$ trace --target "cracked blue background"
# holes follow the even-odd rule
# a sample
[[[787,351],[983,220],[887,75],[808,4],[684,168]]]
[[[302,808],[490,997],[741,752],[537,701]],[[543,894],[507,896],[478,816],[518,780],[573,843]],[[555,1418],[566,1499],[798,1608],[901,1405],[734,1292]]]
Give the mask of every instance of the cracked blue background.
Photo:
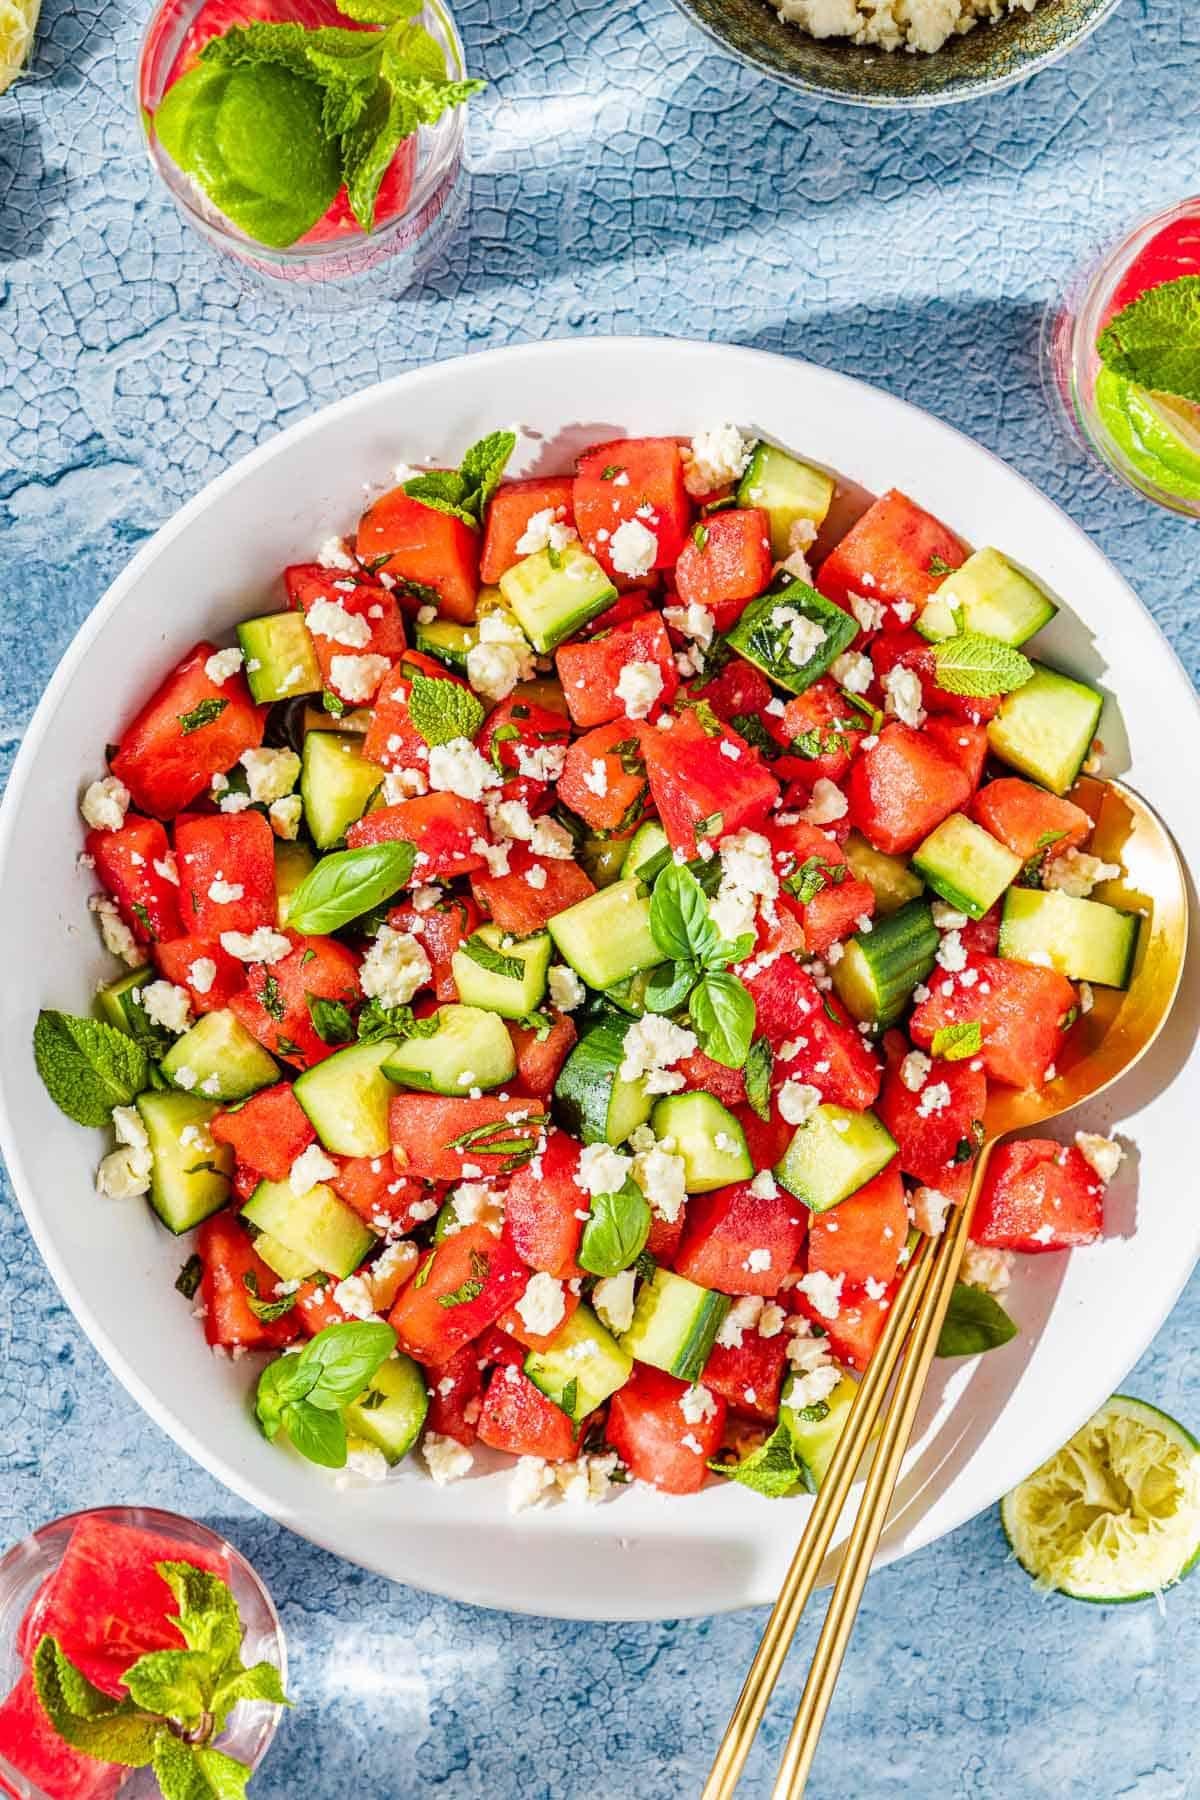
[[[1200,138],[1200,12],[1183,0],[1127,0],[1086,47],[1020,89],[964,109],[896,117],[811,104],[724,61],[661,0],[637,6],[471,0],[460,15],[470,67],[493,84],[471,115],[471,217],[421,295],[337,319],[293,313],[240,294],[179,222],[142,161],[129,95],[142,9],[124,0],[48,0],[33,75],[0,102],[0,765],[6,770],[40,690],[75,628],[138,543],[206,480],[275,430],[353,388],[425,360],[508,341],[604,332],[683,332],[796,353],[875,381],[967,429],[1030,476],[1081,521],[1146,598],[1195,677],[1200,643],[1193,598],[1197,529],[1152,510],[1073,455],[1051,421],[1039,388],[1034,344],[1041,308],[1079,259],[1123,220],[1187,190]],[[384,1584],[281,1532],[230,1497],[159,1434],[109,1376],[56,1296],[6,1187],[0,1195],[0,1531],[7,1542],[60,1511],[105,1501],[146,1499],[210,1521],[255,1560],[282,1606],[299,1704],[253,1788],[260,1800],[444,1794],[534,1800],[695,1794],[763,1621],[754,1613],[678,1625],[584,1627],[476,1612]],[[1171,1800],[1200,1794],[1200,1750],[1194,1725],[1197,1583],[1170,1596],[1166,1607],[1099,1610],[1039,1598],[1009,1561],[991,1513],[873,1581],[810,1788],[815,1800],[871,1800],[884,1795]],[[1196,1424],[1200,1290],[1195,1281],[1127,1386]],[[765,1795],[787,1720],[775,1712],[745,1790]]]

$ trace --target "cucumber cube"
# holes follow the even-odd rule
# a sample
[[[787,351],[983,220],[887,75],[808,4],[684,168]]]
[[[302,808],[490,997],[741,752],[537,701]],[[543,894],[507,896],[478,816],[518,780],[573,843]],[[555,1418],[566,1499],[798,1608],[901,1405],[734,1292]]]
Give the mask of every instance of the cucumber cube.
[[[846,860],[856,878],[867,882],[874,892],[877,916],[888,917],[923,892],[923,882],[912,870],[905,859],[876,850],[857,830],[851,830],[844,846]]]
[[[178,1039],[161,1062],[161,1070],[173,1086],[206,1098],[226,1102],[241,1100],[279,1079],[279,1066],[229,1009],[219,1009],[204,1015]]]
[[[793,524],[804,519],[818,526],[827,516],[835,488],[834,479],[823,471],[802,463],[783,450],[765,442],[759,442],[741,479],[736,495],[739,506],[761,508],[769,515],[772,554],[778,562],[784,560],[792,551],[791,533]]]
[[[802,581],[794,581],[778,593],[769,593],[748,605],[726,637],[730,647],[790,693],[800,694],[813,684],[848,647],[860,630],[855,618]]]
[[[409,1356],[400,1353],[386,1360],[375,1373],[369,1387],[343,1410],[343,1417],[348,1431],[380,1450],[391,1466],[400,1462],[412,1448],[424,1423],[428,1408],[428,1393],[425,1374]]]
[[[873,1112],[857,1112],[826,1103],[818,1106],[812,1116],[798,1127],[788,1148],[774,1172],[780,1183],[815,1212],[825,1212],[836,1206],[880,1172],[897,1153],[898,1145]]]
[[[635,972],[663,961],[663,954],[653,936],[650,925],[650,901],[637,881],[631,877],[618,880],[551,918],[547,927],[562,956],[591,988],[604,989],[614,985]]]
[[[1128,986],[1136,954],[1141,921],[1139,916],[1097,901],[1069,895],[1061,891],[1012,888],[1006,899],[999,938],[999,956],[1054,970],[1070,979],[1123,989]]]
[[[238,627],[238,636],[245,660],[245,676],[254,700],[262,704],[319,691],[324,684],[312,639],[301,611],[288,611],[246,621]]]
[[[741,1124],[727,1108],[705,1092],[689,1092],[665,1096],[655,1104],[651,1122],[659,1140],[670,1139],[672,1151],[684,1160],[685,1184],[688,1193],[704,1192],[754,1177],[754,1168]]]
[[[150,1194],[151,1206],[168,1229],[177,1234],[188,1232],[228,1203],[235,1159],[232,1147],[214,1141],[206,1128],[218,1109],[216,1104],[188,1093],[151,1089],[137,1098],[136,1106],[148,1136],[153,1160]]]
[[[654,1108],[654,1098],[647,1093],[644,1080],[624,1081],[619,1074],[628,1022],[605,1018],[585,1033],[569,1055],[555,1085],[555,1097],[563,1125],[586,1144],[605,1142],[615,1146],[625,1141],[638,1126],[648,1121]]]
[[[964,814],[953,814],[941,822],[913,853],[913,866],[944,901],[976,920],[982,918],[1021,872],[1022,860],[992,835]]]
[[[517,1069],[510,1033],[498,1013],[473,1006],[450,1004],[437,1009],[438,1029],[430,1036],[412,1036],[392,1046],[382,1068],[383,1076],[402,1087],[462,1097],[474,1089],[491,1089],[512,1078]]]
[[[387,1039],[376,1042],[358,1042],[334,1053],[300,1075],[292,1086],[295,1097],[309,1118],[323,1147],[334,1154],[349,1156],[381,1156],[390,1149],[388,1110],[395,1088],[383,1073],[383,1065],[398,1052],[396,1040]]]
[[[536,650],[545,655],[617,599],[617,590],[600,564],[577,544],[570,544],[560,551],[545,549],[523,559],[502,575],[499,586],[505,603]]]
[[[1017,647],[1052,620],[1058,609],[1043,590],[992,547],[976,552],[942,582],[914,623],[920,634],[930,641],[940,641],[967,632],[982,634]]]
[[[711,1291],[660,1266],[639,1291],[631,1326],[620,1338],[621,1347],[633,1358],[691,1383],[699,1380],[731,1302],[728,1296]]]
[[[261,1182],[243,1210],[243,1217],[301,1260],[308,1262],[309,1272],[324,1271],[341,1279],[353,1273],[376,1242],[375,1236],[352,1209],[328,1186],[320,1182],[300,1195],[295,1193],[288,1182]]]
[[[366,759],[354,734],[334,731],[308,731],[303,740],[300,788],[306,824],[318,849],[328,849],[341,842],[349,826],[360,818],[383,781],[383,769]]]
[[[1073,785],[1089,753],[1103,706],[1103,696],[1090,687],[1035,662],[1033,678],[1005,697],[998,714],[987,726],[989,747],[1000,759],[1061,796]]]
[[[544,930],[520,939],[494,925],[483,925],[453,953],[452,972],[460,998],[467,1006],[484,1009],[508,1018],[522,1019],[537,1009],[544,995],[552,948],[550,937]]]
[[[555,1334],[552,1346],[542,1350],[531,1350],[524,1360],[524,1372],[535,1387],[577,1422],[584,1418],[626,1382],[632,1370],[632,1354],[608,1332],[588,1305],[582,1303]]]

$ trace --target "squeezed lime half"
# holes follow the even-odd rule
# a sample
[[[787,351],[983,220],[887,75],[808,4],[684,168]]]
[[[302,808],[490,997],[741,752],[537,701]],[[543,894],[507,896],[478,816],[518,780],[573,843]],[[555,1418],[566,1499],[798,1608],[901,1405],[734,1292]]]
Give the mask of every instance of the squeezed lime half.
[[[1003,1527],[1019,1563],[1041,1585],[1077,1599],[1102,1604],[1124,1603],[1159,1594],[1183,1578],[1200,1559],[1200,1444],[1183,1426],[1155,1407],[1129,1396],[1114,1395],[1060,1451],[1005,1497],[1000,1506]]]

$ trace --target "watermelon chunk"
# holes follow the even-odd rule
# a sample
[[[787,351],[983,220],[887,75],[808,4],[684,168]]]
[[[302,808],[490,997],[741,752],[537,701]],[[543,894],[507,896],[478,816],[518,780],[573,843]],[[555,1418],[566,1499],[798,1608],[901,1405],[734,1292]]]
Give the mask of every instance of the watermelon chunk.
[[[1041,1083],[1059,1056],[1065,1036],[1063,1021],[1076,1006],[1076,993],[1070,982],[1054,971],[973,953],[968,956],[966,969],[954,977],[936,977],[928,998],[915,1007],[909,1026],[912,1041],[927,1049],[937,1029],[977,1020],[981,1028],[983,1065],[989,1077],[1020,1088]]]
[[[31,1673],[25,1673],[0,1706],[0,1757],[34,1787],[10,1785],[0,1767],[0,1793],[22,1800],[33,1792],[49,1800],[112,1800],[130,1772],[122,1766],[96,1760],[72,1748],[59,1737],[40,1705]]]
[[[680,1403],[687,1390],[687,1384],[650,1366],[636,1364],[629,1381],[614,1394],[609,1406],[608,1439],[634,1476],[664,1492],[680,1494],[698,1491],[707,1478],[707,1460],[715,1455],[720,1444],[727,1410],[725,1400],[714,1394],[710,1415],[697,1421],[688,1420]]]
[[[898,490],[892,488],[873,503],[819,567],[816,584],[822,595],[844,606],[854,593],[884,603],[907,602],[919,611],[950,570],[961,565],[968,551],[948,528]]]
[[[1096,1241],[1102,1234],[1104,1183],[1076,1147],[1037,1139],[999,1145],[990,1160],[972,1222],[971,1237],[985,1246],[1035,1253],[1079,1247]]]
[[[952,760],[919,731],[897,721],[884,727],[872,749],[859,755],[851,767],[848,786],[851,819],[875,849],[891,855],[904,855],[916,847],[942,820],[965,806],[972,793],[972,783],[962,765]]]

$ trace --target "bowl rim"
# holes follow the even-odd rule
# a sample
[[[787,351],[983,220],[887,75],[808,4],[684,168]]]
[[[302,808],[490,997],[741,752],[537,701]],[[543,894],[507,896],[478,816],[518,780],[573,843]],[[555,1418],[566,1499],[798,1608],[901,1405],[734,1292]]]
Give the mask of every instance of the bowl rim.
[[[998,94],[1055,64],[1087,40],[1120,4],[1122,0],[1092,0],[1092,9],[1062,41],[1000,75],[978,79],[967,77],[938,93],[905,96],[883,93],[876,95],[850,94],[816,80],[781,70],[766,56],[733,44],[716,27],[693,11],[692,0],[670,0],[678,12],[724,54],[797,93],[808,94],[825,101],[863,109],[898,111],[926,111],[949,105],[957,105]],[[890,53],[880,50],[879,59],[884,62]],[[989,24],[983,22],[978,29],[989,30]]]
[[[1159,644],[1191,701],[1195,729],[1200,730],[1200,699],[1166,635],[1123,576],[1075,522],[1032,482],[980,442],[920,407],[857,377],[771,351],[686,338],[646,335],[558,339],[512,345],[424,364],[343,396],[275,434],[208,482],[141,546],[85,619],[58,664],[28,724],[0,806],[0,871],[7,867],[17,820],[64,691],[73,682],[93,643],[167,546],[247,475],[329,424],[415,386],[477,376],[499,363],[570,361],[583,353],[620,363],[625,356],[729,357],[770,370],[782,363],[807,370],[818,383],[906,415],[971,449],[1053,514],[1058,536],[1091,562],[1100,561]],[[615,1608],[610,1596],[590,1592],[586,1605],[515,1594],[511,1583],[496,1582],[483,1597],[464,1575],[440,1570],[433,1577],[419,1560],[398,1573],[395,1560],[369,1542],[351,1552],[323,1509],[297,1503],[280,1488],[274,1490],[238,1465],[236,1440],[215,1452],[181,1413],[157,1397],[69,1273],[26,1167],[8,1098],[8,1067],[0,1060],[0,1141],[21,1210],[44,1262],[90,1342],[141,1408],[201,1466],[254,1508],[344,1560],[459,1601],[563,1618],[628,1620],[709,1615],[769,1599],[748,1573],[738,1596],[713,1603],[689,1588],[665,1610],[661,1601],[625,1597]],[[945,1486],[934,1475],[931,1485],[898,1508],[876,1561],[879,1567],[939,1539],[992,1504],[966,1492],[927,1529],[928,1516],[944,1501]],[[1160,1288],[1160,1303],[1123,1345],[1123,1374],[1145,1350],[1179,1298],[1200,1253],[1200,1219],[1197,1214],[1191,1244],[1182,1243],[1171,1281]],[[1010,1472],[1019,1480],[1057,1447],[1030,1435],[1035,1450]],[[1072,1424],[1062,1441],[1086,1421],[1102,1397],[1090,1393],[1071,1409]],[[683,1542],[695,1536],[680,1504],[678,1534],[646,1543]],[[1019,1395],[1007,1395],[988,1421],[989,1430]],[[1183,1074],[1199,1052],[1194,1045],[1177,1073]],[[956,1414],[964,1403],[955,1395],[948,1404]]]

